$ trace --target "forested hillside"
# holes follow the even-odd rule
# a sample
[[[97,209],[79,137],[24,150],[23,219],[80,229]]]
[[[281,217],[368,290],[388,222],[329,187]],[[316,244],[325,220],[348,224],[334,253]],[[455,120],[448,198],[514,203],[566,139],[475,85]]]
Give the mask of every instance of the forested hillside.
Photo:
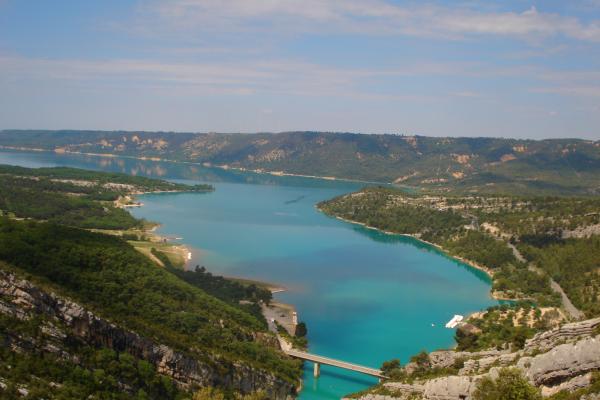
[[[71,226],[102,229],[128,229],[140,226],[142,222],[135,219],[126,211],[116,206],[115,202],[121,197],[136,193],[158,191],[208,191],[213,189],[208,185],[187,186],[164,181],[118,174],[87,171],[68,168],[50,168],[32,169],[0,165],[0,212],[20,218],[29,218],[50,221]]]
[[[600,389],[600,364],[596,351],[600,324],[600,215],[600,200],[596,197],[540,197],[493,195],[418,195],[380,187],[365,189],[320,203],[318,208],[329,215],[392,232],[411,235],[439,246],[446,252],[485,270],[492,277],[494,297],[515,300],[471,315],[458,325],[455,337],[455,349],[418,353],[403,367],[398,359],[383,362],[382,369],[389,379],[368,390],[348,397],[366,400],[377,398],[385,399],[432,398],[467,398],[474,393],[488,393],[493,398],[526,398],[539,399],[543,397],[559,400],[584,398]],[[570,324],[564,323],[585,318],[594,319]]]
[[[589,317],[600,315],[599,303],[600,295],[598,234],[600,234],[600,199],[590,197],[464,196],[410,195],[395,189],[383,188],[370,188],[320,203],[318,208],[330,215],[365,224],[384,230],[410,235],[439,245],[451,254],[465,258],[487,269],[494,278],[494,289],[499,297],[518,298],[533,298],[541,305],[560,305],[560,297],[551,288],[551,278],[558,282],[575,306]]]
[[[144,191],[205,191],[213,189],[205,185],[190,186],[122,175],[60,168],[32,169],[0,166],[0,348],[0,397],[17,398],[98,398],[130,399],[189,399],[202,387],[215,387],[229,399],[237,395],[258,393],[255,398],[283,399],[294,393],[301,374],[300,363],[283,355],[259,310],[259,302],[268,302],[272,296],[268,290],[242,284],[215,276],[202,269],[186,272],[179,270],[164,253],[152,246],[152,254],[164,263],[162,268],[130,244],[146,240],[139,237],[141,223],[115,204],[121,197]]]
[[[443,191],[447,190],[483,193],[529,193],[533,194],[572,193],[583,194],[598,193],[600,186],[600,142],[574,139],[540,140],[528,140],[489,138],[439,138],[416,136],[352,134],[346,133],[300,132],[241,134],[216,134],[159,132],[47,131],[1,131],[0,145],[6,148],[117,155],[193,162],[230,168],[240,168],[269,172],[311,175],[394,183]]]

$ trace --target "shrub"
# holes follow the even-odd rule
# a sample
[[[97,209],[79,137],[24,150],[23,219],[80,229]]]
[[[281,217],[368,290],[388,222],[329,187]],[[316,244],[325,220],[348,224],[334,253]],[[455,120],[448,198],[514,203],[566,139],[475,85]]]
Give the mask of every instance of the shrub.
[[[499,375],[495,380],[489,377],[486,377],[480,380],[473,395],[473,400],[541,400],[542,397],[538,389],[531,385],[522,375],[520,371],[514,368],[504,368],[500,370]]]

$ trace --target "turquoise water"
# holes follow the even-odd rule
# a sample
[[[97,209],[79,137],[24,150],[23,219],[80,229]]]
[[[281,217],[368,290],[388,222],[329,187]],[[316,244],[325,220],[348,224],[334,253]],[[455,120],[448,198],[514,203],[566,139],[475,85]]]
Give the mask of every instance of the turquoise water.
[[[489,281],[484,274],[445,256],[429,246],[405,237],[384,234],[330,218],[318,212],[313,206],[319,201],[357,189],[359,184],[286,177],[276,177],[200,168],[194,165],[80,156],[60,156],[48,153],[2,153],[0,163],[33,166],[65,165],[84,168],[126,172],[189,182],[212,182],[217,190],[212,194],[158,194],[141,196],[144,207],[132,211],[137,216],[161,222],[160,233],[184,238],[183,242],[195,248],[193,264],[203,265],[215,273],[263,280],[283,285],[289,290],[277,295],[277,299],[296,305],[301,320],[308,322],[310,350],[315,353],[373,367],[388,359],[399,358],[404,362],[413,354],[425,349],[429,351],[453,345],[453,331],[443,326],[455,313],[466,314],[494,304],[489,295]],[[371,378],[323,365],[320,379],[312,379],[312,365],[307,362],[302,399],[339,399],[342,395],[363,389],[377,381]]]

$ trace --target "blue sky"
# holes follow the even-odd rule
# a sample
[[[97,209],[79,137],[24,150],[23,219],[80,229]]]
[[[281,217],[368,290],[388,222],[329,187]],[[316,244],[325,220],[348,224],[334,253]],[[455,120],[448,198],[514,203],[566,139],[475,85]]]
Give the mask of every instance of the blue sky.
[[[436,136],[491,136],[541,138],[578,137],[600,140],[600,0],[560,1],[520,1],[266,0],[89,0],[0,0],[0,128],[101,129],[238,132],[308,130],[417,134]]]

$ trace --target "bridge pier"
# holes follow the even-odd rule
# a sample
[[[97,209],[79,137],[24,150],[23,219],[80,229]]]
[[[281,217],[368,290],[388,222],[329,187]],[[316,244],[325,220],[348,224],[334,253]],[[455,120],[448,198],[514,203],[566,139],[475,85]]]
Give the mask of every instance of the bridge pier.
[[[320,375],[320,363],[315,362],[314,365],[314,378],[318,378]]]

